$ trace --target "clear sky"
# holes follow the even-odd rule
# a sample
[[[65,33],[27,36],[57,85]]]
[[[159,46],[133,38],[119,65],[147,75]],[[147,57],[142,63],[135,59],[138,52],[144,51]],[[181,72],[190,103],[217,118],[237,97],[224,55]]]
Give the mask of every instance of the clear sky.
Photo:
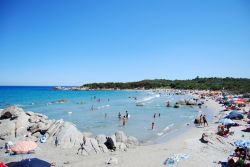
[[[0,85],[78,85],[91,82],[122,81],[135,81],[145,79],[163,78],[170,79],[191,79],[197,76],[204,77],[226,77],[224,76],[250,78],[250,0],[244,0],[142,0],[49,0],[0,0]]]

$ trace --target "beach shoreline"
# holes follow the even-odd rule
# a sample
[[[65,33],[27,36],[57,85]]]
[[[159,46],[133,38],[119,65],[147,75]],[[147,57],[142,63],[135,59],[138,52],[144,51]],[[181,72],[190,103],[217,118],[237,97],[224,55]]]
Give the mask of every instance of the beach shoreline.
[[[167,158],[176,154],[185,154],[188,159],[179,162],[178,166],[193,167],[191,166],[212,167],[216,167],[221,165],[215,162],[226,160],[226,158],[232,150],[232,147],[228,147],[228,145],[221,145],[219,141],[214,142],[214,144],[208,145],[200,142],[201,135],[204,133],[213,133],[216,131],[218,124],[216,123],[221,114],[220,111],[224,109],[219,103],[209,97],[205,102],[207,109],[211,114],[212,119],[209,122],[209,126],[203,127],[196,127],[191,123],[182,128],[175,134],[166,136],[168,137],[162,140],[164,141],[148,143],[130,147],[125,151],[120,150],[113,152],[109,152],[96,154],[92,154],[87,156],[81,155],[77,155],[77,148],[58,148],[51,144],[40,144],[34,156],[45,160],[49,162],[55,162],[56,166],[63,166],[78,167],[83,165],[85,166],[92,167],[107,166],[107,162],[111,157],[116,159],[117,161],[114,165],[122,167],[147,166],[145,167],[163,166]],[[20,158],[15,158],[5,157],[0,160],[6,163],[16,160],[20,160]],[[236,131],[234,137],[239,139],[241,134],[237,128],[232,128]],[[250,137],[249,135],[245,137]]]

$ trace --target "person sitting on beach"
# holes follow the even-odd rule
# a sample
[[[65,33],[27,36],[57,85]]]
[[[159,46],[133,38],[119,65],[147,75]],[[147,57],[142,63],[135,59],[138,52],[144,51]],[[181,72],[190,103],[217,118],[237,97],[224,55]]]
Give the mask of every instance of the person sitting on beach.
[[[237,147],[234,151],[236,152],[233,154],[237,157],[245,159],[246,158],[246,154],[245,149]]]
[[[11,151],[10,147],[8,143],[5,143],[5,153],[10,153]]]
[[[206,137],[208,136],[204,133],[203,132],[201,139],[199,140],[203,143],[207,144],[208,143],[212,143],[210,142],[204,137]]]
[[[208,122],[207,122],[206,115],[203,115],[202,119],[203,118],[204,127],[205,127],[206,123],[208,127]]]
[[[225,130],[225,126],[224,125],[220,125],[218,126],[218,130],[217,134],[221,136],[224,136],[228,134],[229,133],[229,129]]]

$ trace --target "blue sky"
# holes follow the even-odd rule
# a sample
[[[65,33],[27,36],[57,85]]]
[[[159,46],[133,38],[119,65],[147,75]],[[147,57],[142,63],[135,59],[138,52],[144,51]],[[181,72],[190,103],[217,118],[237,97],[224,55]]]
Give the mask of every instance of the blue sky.
[[[195,0],[118,0],[75,0],[71,1],[53,0],[36,1],[32,0],[0,0],[0,85],[78,85],[91,82],[122,81],[135,81],[145,79],[163,78],[172,79],[191,79],[197,76],[206,77],[214,76],[219,77],[229,76],[234,77],[245,77],[250,78],[250,2],[246,0],[209,0],[205,1]]]

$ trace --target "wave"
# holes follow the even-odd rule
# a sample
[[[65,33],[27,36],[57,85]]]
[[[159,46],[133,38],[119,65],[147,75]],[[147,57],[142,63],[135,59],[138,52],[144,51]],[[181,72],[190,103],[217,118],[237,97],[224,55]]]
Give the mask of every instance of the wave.
[[[103,105],[105,106],[101,106],[96,109],[101,109],[110,107],[110,105]]]
[[[160,94],[157,94],[152,96],[146,97],[145,97],[142,99],[137,101],[137,103],[140,103],[149,101],[155,98],[159,98],[160,96]]]
[[[195,117],[193,116],[180,116],[184,118],[192,119]]]
[[[163,131],[167,131],[168,130],[175,125],[173,124],[171,124],[167,126],[163,129]]]
[[[162,136],[164,133],[160,132],[162,133],[157,133],[158,136]]]
[[[13,106],[20,107],[24,107],[26,105],[16,104]]]

